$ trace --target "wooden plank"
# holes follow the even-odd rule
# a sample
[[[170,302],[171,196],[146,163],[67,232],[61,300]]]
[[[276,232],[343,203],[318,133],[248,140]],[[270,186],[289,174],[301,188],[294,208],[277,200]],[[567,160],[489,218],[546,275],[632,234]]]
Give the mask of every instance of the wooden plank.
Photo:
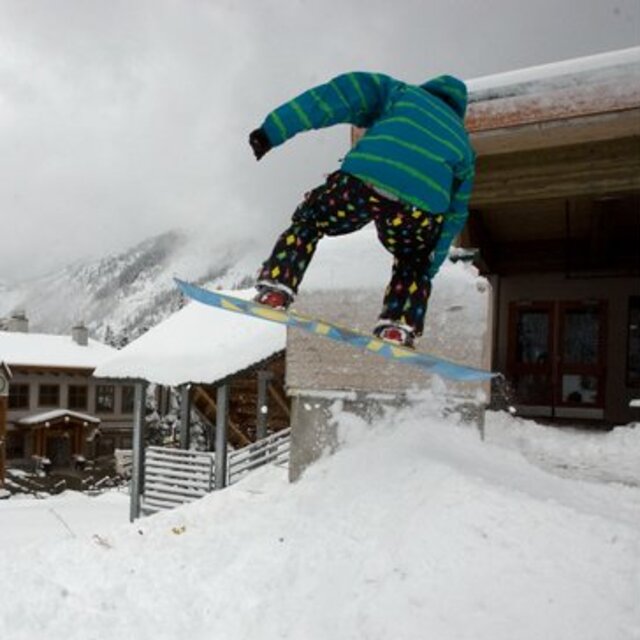
[[[268,391],[277,404],[282,410],[287,417],[290,418],[290,404],[283,395],[279,391],[279,389],[276,389],[273,383],[269,383],[268,386]]]
[[[578,119],[544,122],[476,132],[471,135],[472,144],[479,157],[490,155],[556,147],[613,140],[637,135],[640,130],[640,108],[611,114],[603,114],[584,117]]]
[[[209,396],[208,392],[203,387],[198,386],[194,393],[194,406],[204,418],[214,425],[216,421],[217,405],[215,400]],[[247,436],[243,432],[239,424],[232,419],[230,417],[228,420],[229,431],[228,435],[230,440],[234,446],[245,446],[251,442]],[[205,410],[199,406],[201,402],[206,405]]]
[[[640,189],[640,139],[630,138],[612,143],[600,143],[574,146],[538,152],[512,154],[488,157],[478,161],[477,176],[471,202],[472,208],[490,204],[552,198],[560,198],[609,193],[623,193]]]

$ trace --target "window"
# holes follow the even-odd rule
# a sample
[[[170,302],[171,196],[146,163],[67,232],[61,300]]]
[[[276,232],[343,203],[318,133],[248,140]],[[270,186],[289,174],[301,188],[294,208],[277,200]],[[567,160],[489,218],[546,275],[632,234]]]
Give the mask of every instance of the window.
[[[69,388],[68,409],[87,410],[88,406],[88,387],[85,385],[70,385]]]
[[[60,389],[59,385],[49,384],[41,384],[39,387],[39,398],[38,403],[40,407],[58,407],[60,404]]]
[[[629,299],[628,318],[628,335],[627,358],[627,385],[631,387],[640,387],[640,296],[634,296]]]
[[[130,385],[122,387],[122,413],[126,414],[130,414],[134,412],[134,407],[135,387]]]
[[[29,393],[30,389],[28,384],[10,384],[8,404],[9,409],[29,409]]]
[[[96,389],[96,412],[105,413],[113,413],[115,408],[115,387],[112,385],[98,385]]]

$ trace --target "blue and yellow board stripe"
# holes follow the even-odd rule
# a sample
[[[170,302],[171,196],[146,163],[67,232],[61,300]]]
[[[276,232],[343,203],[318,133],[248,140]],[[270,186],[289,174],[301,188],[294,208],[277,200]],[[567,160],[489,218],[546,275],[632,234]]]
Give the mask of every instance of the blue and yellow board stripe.
[[[431,373],[456,381],[463,382],[488,380],[496,375],[491,372],[459,364],[434,356],[391,344],[370,335],[361,333],[326,321],[307,317],[294,311],[275,310],[253,302],[218,292],[205,289],[176,278],[175,281],[184,295],[206,305],[241,314],[293,327],[368,351],[375,353],[393,361],[406,363]]]

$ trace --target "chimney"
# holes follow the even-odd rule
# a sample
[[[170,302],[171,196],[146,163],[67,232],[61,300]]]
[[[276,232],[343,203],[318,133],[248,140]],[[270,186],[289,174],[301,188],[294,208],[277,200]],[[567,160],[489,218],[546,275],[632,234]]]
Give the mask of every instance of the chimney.
[[[12,332],[23,333],[29,333],[29,323],[28,319],[24,310],[18,310],[13,312],[9,320],[8,326],[8,330]]]
[[[79,323],[73,327],[71,331],[71,336],[73,341],[80,346],[88,346],[88,329],[83,323]]]

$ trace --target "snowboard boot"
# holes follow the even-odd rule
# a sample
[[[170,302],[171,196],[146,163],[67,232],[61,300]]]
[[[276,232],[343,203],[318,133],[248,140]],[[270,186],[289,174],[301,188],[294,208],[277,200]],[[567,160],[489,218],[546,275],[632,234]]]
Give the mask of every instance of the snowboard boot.
[[[373,332],[375,336],[387,342],[408,348],[414,349],[415,337],[415,331],[407,325],[383,320],[375,327]]]
[[[286,310],[293,301],[293,294],[289,288],[278,283],[262,281],[255,284],[258,292],[253,299],[253,302],[279,310]]]

